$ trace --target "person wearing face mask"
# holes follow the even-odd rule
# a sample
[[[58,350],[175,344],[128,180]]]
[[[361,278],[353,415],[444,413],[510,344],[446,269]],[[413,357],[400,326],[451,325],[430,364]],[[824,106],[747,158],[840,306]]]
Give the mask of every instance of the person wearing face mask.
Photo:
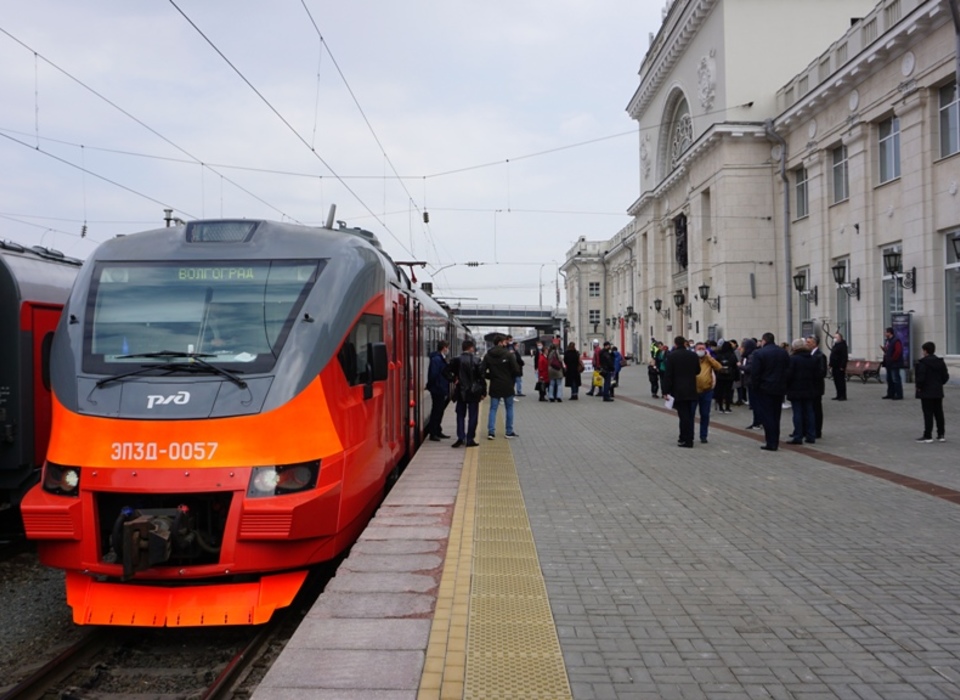
[[[695,345],[695,351],[699,361],[699,372],[696,379],[697,391],[697,405],[700,415],[700,443],[707,444],[711,409],[716,381],[716,371],[721,369],[722,365],[707,352],[705,343],[698,341]]]
[[[536,389],[539,395],[539,401],[546,401],[546,391],[547,387],[542,379],[541,379],[539,370],[540,366],[540,359],[544,353],[544,347],[542,342],[538,340],[535,348],[532,354],[532,364],[537,375]]]

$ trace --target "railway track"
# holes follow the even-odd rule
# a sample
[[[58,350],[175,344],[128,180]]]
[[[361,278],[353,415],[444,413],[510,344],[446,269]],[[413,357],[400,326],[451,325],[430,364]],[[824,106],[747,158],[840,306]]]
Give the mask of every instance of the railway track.
[[[253,627],[186,628],[180,629],[94,628],[80,640],[60,653],[0,696],[0,700],[35,700],[55,696],[63,700],[120,700],[188,698],[192,700],[218,700],[247,697],[300,622],[333,573],[335,567],[323,567],[311,574],[294,603],[274,616],[266,625]]]

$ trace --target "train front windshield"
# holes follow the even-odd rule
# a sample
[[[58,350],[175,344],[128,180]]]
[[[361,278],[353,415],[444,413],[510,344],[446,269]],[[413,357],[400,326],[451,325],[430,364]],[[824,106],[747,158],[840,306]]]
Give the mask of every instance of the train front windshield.
[[[299,261],[223,261],[144,263],[100,262],[94,272],[87,308],[83,370],[93,372],[118,372],[152,361],[170,361],[166,355],[196,355],[211,363],[246,372],[262,372],[271,369],[306,297],[323,268],[323,260]]]

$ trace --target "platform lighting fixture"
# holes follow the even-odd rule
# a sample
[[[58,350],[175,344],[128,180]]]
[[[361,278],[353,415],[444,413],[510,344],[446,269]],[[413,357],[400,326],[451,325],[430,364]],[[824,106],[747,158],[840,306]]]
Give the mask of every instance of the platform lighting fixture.
[[[812,300],[815,306],[818,305],[818,288],[816,284],[811,290],[806,290],[806,281],[807,277],[805,273],[801,272],[793,276],[794,285],[797,292],[802,296]]]
[[[855,282],[849,283],[845,282],[846,266],[843,262],[839,262],[832,267],[832,273],[838,289],[843,289],[850,296],[856,296],[857,300],[860,301],[860,280],[858,277]]]
[[[720,310],[720,297],[719,295],[714,299],[709,298],[710,291],[710,287],[707,283],[703,283],[698,287],[699,296],[702,301],[708,305],[708,307],[719,312]]]
[[[683,290],[677,290],[674,294],[674,302],[677,307],[682,307],[685,302],[685,296]]]
[[[916,294],[916,267],[905,273],[902,272],[902,254],[894,249],[883,253],[884,266],[887,274],[891,275],[900,286],[906,289],[910,289]]]

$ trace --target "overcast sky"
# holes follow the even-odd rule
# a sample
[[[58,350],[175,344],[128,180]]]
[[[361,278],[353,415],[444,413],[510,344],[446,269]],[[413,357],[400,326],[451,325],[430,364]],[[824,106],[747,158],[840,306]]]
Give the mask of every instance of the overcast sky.
[[[0,237],[30,245],[41,244],[83,258],[106,238],[161,226],[165,207],[184,219],[226,217],[265,218],[322,226],[333,203],[337,219],[375,232],[394,259],[427,261],[417,279],[434,279],[437,294],[470,303],[553,305],[558,264],[577,237],[608,238],[629,222],[626,210],[639,194],[636,126],[624,109],[638,85],[638,71],[650,34],[660,27],[662,0],[491,0],[469,2],[286,0],[170,0],[138,1],[0,0]]]

